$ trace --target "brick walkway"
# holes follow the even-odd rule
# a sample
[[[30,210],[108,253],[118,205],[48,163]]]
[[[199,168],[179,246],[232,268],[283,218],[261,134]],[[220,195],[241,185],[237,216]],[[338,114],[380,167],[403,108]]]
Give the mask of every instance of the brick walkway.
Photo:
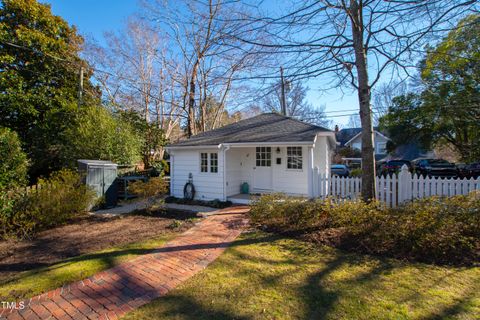
[[[218,214],[206,218],[189,230],[155,251],[97,274],[91,277],[48,292],[24,302],[26,307],[22,310],[14,311],[0,308],[0,319],[116,319],[124,314],[149,302],[165,294],[187,279],[202,270],[219,256],[239,235],[246,226],[248,222],[243,214],[248,211],[248,207],[234,207],[217,211]]]

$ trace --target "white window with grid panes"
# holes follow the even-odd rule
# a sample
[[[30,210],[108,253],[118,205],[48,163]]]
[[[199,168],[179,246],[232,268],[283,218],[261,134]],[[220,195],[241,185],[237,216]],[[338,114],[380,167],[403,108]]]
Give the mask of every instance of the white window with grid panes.
[[[207,172],[214,173],[218,173],[218,153],[200,153],[200,172],[203,173],[209,173]]]
[[[218,153],[210,153],[210,172],[213,173],[217,173],[218,171]]]
[[[201,153],[200,156],[200,170],[202,173],[206,172],[204,173],[208,172],[208,153]]]
[[[271,147],[256,147],[256,166],[259,167],[270,167],[271,165]]]
[[[287,169],[293,169],[300,170],[303,168],[303,164],[302,147],[287,147]]]

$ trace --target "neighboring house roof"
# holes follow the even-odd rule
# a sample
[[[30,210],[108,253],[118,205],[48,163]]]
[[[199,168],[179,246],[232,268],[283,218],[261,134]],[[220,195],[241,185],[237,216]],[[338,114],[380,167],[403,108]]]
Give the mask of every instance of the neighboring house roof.
[[[360,136],[362,132],[362,128],[344,128],[346,129],[342,129],[336,133],[336,138],[339,143],[341,147],[347,145]],[[374,132],[378,134],[387,140],[390,140],[386,134],[381,132],[380,132],[378,127],[374,127]]]
[[[349,140],[346,143],[345,141],[345,145],[349,145],[351,143],[360,136],[361,136],[362,132],[360,132],[358,133]],[[374,129],[374,134],[377,134],[382,137],[386,140],[390,140],[390,138],[389,138],[380,132]]]
[[[351,140],[351,138],[355,136],[359,133],[360,133],[362,129],[360,128],[344,128],[337,132],[336,135],[337,142],[339,142],[340,146],[344,146],[347,141]]]
[[[170,145],[167,147],[200,146],[206,146],[230,143],[244,143],[269,142],[273,143],[277,142],[314,142],[316,135],[321,132],[333,133],[331,130],[304,122],[275,113],[265,113],[213,130],[198,134],[188,139]]]

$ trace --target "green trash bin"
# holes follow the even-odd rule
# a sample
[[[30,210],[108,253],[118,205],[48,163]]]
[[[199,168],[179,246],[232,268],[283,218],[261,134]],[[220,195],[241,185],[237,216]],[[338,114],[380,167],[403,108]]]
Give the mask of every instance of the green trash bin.
[[[244,182],[241,186],[241,191],[240,189],[241,194],[249,194],[249,186],[247,182]]]

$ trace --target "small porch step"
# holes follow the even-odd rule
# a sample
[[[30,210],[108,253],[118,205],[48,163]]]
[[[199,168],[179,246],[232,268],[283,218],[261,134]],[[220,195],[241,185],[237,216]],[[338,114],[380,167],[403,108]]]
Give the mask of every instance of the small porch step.
[[[261,196],[254,194],[237,194],[235,195],[234,195],[227,197],[227,200],[232,202],[234,204],[242,204],[247,205],[251,204],[251,202],[259,198]]]

